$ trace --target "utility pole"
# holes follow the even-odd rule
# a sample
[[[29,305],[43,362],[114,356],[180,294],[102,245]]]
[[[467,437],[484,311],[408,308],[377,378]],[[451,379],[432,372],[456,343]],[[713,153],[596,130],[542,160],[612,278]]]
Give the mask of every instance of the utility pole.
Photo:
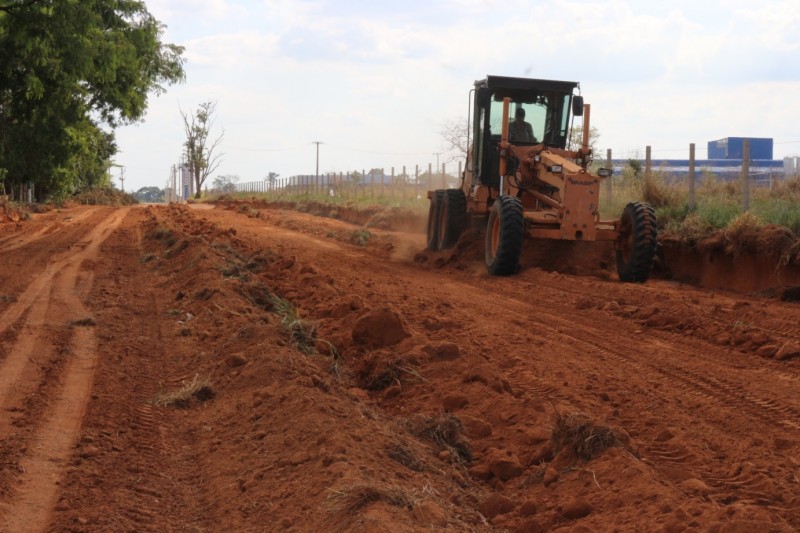
[[[122,165],[121,170],[120,179],[122,192],[124,192],[124,182],[125,178],[124,175],[125,171],[125,167],[123,166]]]
[[[436,152],[431,155],[435,155],[437,159],[436,168],[437,168],[437,172],[439,172],[441,171],[441,167],[439,165],[439,156],[443,153],[439,152]]]
[[[317,179],[318,181],[319,173],[319,145],[323,143],[320,141],[314,141],[313,144],[316,144],[316,166],[315,179]]]

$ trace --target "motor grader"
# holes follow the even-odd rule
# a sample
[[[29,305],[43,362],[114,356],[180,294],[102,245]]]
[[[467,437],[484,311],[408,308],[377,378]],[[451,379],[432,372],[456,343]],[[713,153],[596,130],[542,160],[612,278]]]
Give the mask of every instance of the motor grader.
[[[599,213],[600,182],[611,177],[612,169],[600,168],[595,174],[589,171],[592,155],[589,145],[590,105],[584,104],[579,85],[575,82],[496,76],[487,76],[470,91],[471,138],[460,188],[428,191],[430,203],[427,225],[427,247],[433,251],[451,248],[471,222],[478,228],[485,226],[485,261],[490,275],[510,275],[517,271],[525,235],[537,239],[557,239],[573,241],[614,241],[619,280],[641,282],[648,280],[655,256],[657,231],[655,213],[650,205],[640,202],[628,203],[618,220],[601,220]],[[583,133],[581,145],[572,150],[567,147],[572,116],[583,116]]]

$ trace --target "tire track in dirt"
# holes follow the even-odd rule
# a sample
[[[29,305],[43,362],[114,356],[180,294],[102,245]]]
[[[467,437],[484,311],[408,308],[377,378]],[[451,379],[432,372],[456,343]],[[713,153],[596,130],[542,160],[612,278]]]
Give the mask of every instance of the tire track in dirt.
[[[98,208],[89,208],[76,215],[67,217],[53,225],[54,224],[47,224],[37,231],[27,234],[23,237],[15,233],[0,238],[0,252],[7,253],[19,249],[50,235],[61,231],[70,226],[87,218],[96,212]]]
[[[514,452],[527,449],[509,431],[520,431],[525,423],[492,412],[519,413],[536,405],[540,425],[548,399],[555,408],[580,409],[601,424],[610,423],[628,431],[642,457],[636,468],[655,487],[668,487],[667,491],[653,490],[671,501],[652,504],[649,525],[656,530],[656,517],[667,531],[668,513],[685,506],[694,517],[700,513],[698,502],[708,502],[727,521],[745,505],[754,517],[766,506],[776,519],[797,524],[792,497],[793,451],[798,434],[791,423],[800,406],[791,391],[796,382],[793,363],[777,364],[700,334],[647,325],[637,315],[579,306],[582,297],[599,304],[611,299],[621,306],[661,306],[661,311],[681,320],[686,312],[702,326],[731,327],[743,309],[755,315],[761,302],[745,297],[681,287],[658,281],[647,286],[629,285],[532,270],[510,279],[487,278],[437,263],[420,268],[407,264],[392,266],[380,260],[378,246],[355,251],[362,257],[345,263],[330,251],[309,241],[296,244],[292,232],[282,231],[278,242],[271,241],[255,222],[234,226],[244,239],[263,232],[263,242],[250,243],[253,249],[272,246],[304,267],[323,265],[342,293],[361,295],[366,308],[389,305],[407,320],[420,342],[454,341],[473,362],[478,353],[488,365],[483,374],[507,379],[514,392],[495,406],[469,402],[464,414],[485,419],[495,431],[490,444]],[[459,375],[421,391],[432,399],[427,406],[438,405],[440,392],[464,388]],[[320,227],[277,221],[311,233],[335,227],[321,221]],[[316,303],[312,291],[296,292],[312,311]],[[752,322],[770,325],[770,317],[782,312],[771,308],[764,318],[753,317]],[[534,491],[547,500],[558,487]],[[511,482],[502,490],[512,497],[531,490],[513,492]],[[422,405],[410,392],[408,399],[412,408]],[[772,445],[785,436],[789,442],[783,447]],[[295,291],[288,282],[282,289]],[[222,225],[232,225],[230,216]]]
[[[630,368],[639,375],[658,374],[665,378],[670,387],[683,391],[682,397],[689,394],[714,403],[726,410],[735,411],[737,415],[747,414],[756,422],[768,421],[785,429],[798,430],[798,410],[792,406],[747,390],[741,382],[734,382],[723,378],[718,374],[700,373],[692,366],[683,362],[697,358],[697,354],[704,353],[704,365],[714,362],[713,353],[721,350],[687,351],[681,343],[669,338],[676,335],[659,331],[652,332],[649,345],[659,347],[660,355],[651,359],[643,355],[633,346],[608,337],[608,330],[624,330],[624,324],[614,324],[605,329],[596,328],[593,323],[585,320],[565,319],[560,315],[538,308],[531,313],[528,308],[528,316],[532,327],[549,328],[558,336],[573,344],[585,347],[586,355],[605,361],[615,361],[618,369]],[[740,465],[733,475],[729,472],[731,465],[724,462],[714,468],[714,462],[679,443],[655,443],[645,443],[642,458],[679,484],[686,479],[697,478],[708,484],[712,495],[724,503],[739,502],[767,506],[775,511],[788,513],[790,509],[769,505],[782,499],[781,494],[791,494],[778,474],[750,463]],[[528,374],[508,377],[513,386],[523,390],[532,388],[519,380]],[[695,340],[682,338],[683,343],[698,344]],[[518,296],[505,295],[513,301],[518,302]],[[543,315],[547,320],[539,322]]]
[[[92,394],[84,415],[78,443],[69,460],[69,466],[62,476],[58,499],[47,531],[70,531],[80,522],[89,531],[209,531],[207,509],[201,501],[202,473],[187,450],[200,442],[183,443],[179,431],[184,411],[154,405],[154,400],[167,389],[179,388],[184,381],[167,379],[173,372],[171,362],[179,348],[173,343],[172,319],[160,320],[174,302],[169,298],[164,302],[162,293],[169,284],[155,276],[151,265],[144,266],[143,219],[147,218],[147,209],[136,209],[103,245],[91,273],[98,277],[86,299],[97,320],[98,360]],[[187,337],[177,337],[194,348],[196,339]]]
[[[695,344],[701,342],[680,336],[680,342],[675,342],[675,334],[654,330],[648,331],[648,342],[651,346],[656,345],[665,353],[656,359],[646,357],[615,339],[608,336],[608,330],[623,331],[625,324],[619,319],[614,320],[617,324],[602,329],[595,326],[593,322],[581,320],[574,314],[567,318],[562,314],[550,312],[542,307],[533,308],[510,293],[503,291],[505,297],[521,305],[520,311],[532,321],[531,325],[554,332],[561,337],[582,345],[596,353],[633,367],[638,372],[653,371],[684,385],[705,398],[712,399],[729,408],[741,407],[747,409],[757,420],[766,417],[774,422],[796,429],[800,429],[800,410],[780,402],[774,398],[763,397],[742,390],[740,382],[734,383],[721,377],[698,373],[694,368],[679,361],[696,359],[698,353],[703,353],[705,363],[714,363],[712,356],[719,348],[691,351],[682,348],[681,342]],[[737,407],[731,406],[732,399],[737,401]],[[758,358],[759,365],[764,363]]]
[[[82,417],[92,386],[96,357],[97,340],[82,300],[86,297],[92,278],[81,273],[85,262],[97,256],[101,244],[119,225],[130,210],[116,210],[99,223],[73,247],[80,250],[54,255],[51,262],[18,299],[0,318],[0,331],[8,328],[28,311],[28,317],[22,324],[27,333],[19,337],[0,366],[0,405],[3,409],[0,428],[8,427],[7,412],[10,405],[21,402],[25,395],[36,388],[36,383],[20,383],[24,378],[36,374],[30,354],[41,347],[52,352],[53,345],[42,347],[39,341],[48,327],[68,328],[69,332],[68,357],[63,373],[63,381],[59,395],[44,416],[33,440],[36,446],[30,446],[19,463],[23,474],[19,476],[13,502],[0,507],[0,531],[39,531],[45,528],[57,495],[60,473],[80,430]]]

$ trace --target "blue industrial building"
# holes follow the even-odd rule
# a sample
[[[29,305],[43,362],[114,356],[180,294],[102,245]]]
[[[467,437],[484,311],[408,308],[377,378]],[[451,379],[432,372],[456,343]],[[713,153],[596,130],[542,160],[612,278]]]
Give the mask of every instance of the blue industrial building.
[[[698,174],[710,173],[722,179],[736,179],[741,173],[744,141],[748,139],[750,146],[749,171],[755,183],[772,183],[774,179],[779,179],[800,174],[800,158],[785,158],[781,160],[773,160],[773,138],[728,137],[708,142],[708,159],[695,159],[695,170]],[[661,159],[656,157],[651,160],[653,169],[677,178],[687,175],[689,171],[689,159]],[[628,164],[628,159],[616,159],[612,161],[615,176],[619,175]],[[644,167],[645,161],[639,160]]]
[[[749,140],[750,160],[773,160],[773,138],[761,138],[727,137],[725,138],[708,142],[708,159],[713,160],[741,160],[743,157],[743,145],[745,139]]]

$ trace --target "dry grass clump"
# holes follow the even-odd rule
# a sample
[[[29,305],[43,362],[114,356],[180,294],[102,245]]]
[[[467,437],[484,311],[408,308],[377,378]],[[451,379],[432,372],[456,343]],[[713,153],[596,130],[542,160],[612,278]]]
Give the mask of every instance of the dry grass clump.
[[[695,242],[708,236],[714,231],[713,227],[696,213],[691,213],[679,223],[676,232],[690,242]]]
[[[720,197],[734,197],[739,198],[741,195],[741,189],[742,185],[740,180],[730,180],[720,179],[715,175],[707,172],[703,172],[698,181],[696,190],[697,196]]]
[[[364,389],[371,391],[380,391],[385,389],[396,382],[400,382],[401,373],[399,365],[399,361],[389,361],[383,368],[373,372],[371,375],[367,376],[364,385]]]
[[[459,462],[469,462],[473,459],[469,443],[462,437],[463,427],[459,418],[448,413],[443,413],[433,416],[419,415],[406,421],[409,432],[416,436],[434,444],[439,448],[448,450]]]
[[[50,212],[54,209],[53,205],[45,203],[34,203],[29,205],[29,208],[32,213],[39,214]]]
[[[177,238],[172,231],[172,230],[165,226],[158,226],[150,230],[145,233],[145,237],[151,239],[163,241],[167,247],[171,247],[177,242]]]
[[[96,321],[91,317],[83,317],[70,321],[69,325],[73,327],[91,327],[96,325]]]
[[[800,176],[795,176],[775,183],[770,190],[769,195],[771,198],[791,201],[794,202],[800,202]]]
[[[156,395],[154,403],[157,406],[183,408],[189,408],[193,402],[202,403],[214,398],[215,394],[211,386],[211,382],[209,378],[200,378],[198,374],[190,381],[184,381],[182,387],[173,391],[163,391]]]
[[[248,218],[262,218],[261,212],[256,209],[252,208],[251,206],[242,204],[238,206],[238,212],[245,214]]]
[[[395,442],[385,447],[385,451],[388,457],[414,471],[418,472],[424,470],[425,466],[407,446],[400,442]]]
[[[757,216],[751,212],[747,211],[732,220],[725,229],[725,252],[732,255],[737,255],[741,253],[753,239],[752,238],[754,232],[764,225],[764,222]]]
[[[306,355],[312,355],[316,353],[316,326],[301,319],[296,309],[292,303],[273,294],[270,297],[272,305],[272,310],[281,317],[281,325],[284,331],[289,336],[290,342]]]
[[[588,461],[592,459],[608,448],[617,447],[625,447],[624,442],[619,433],[610,427],[594,424],[589,417],[581,413],[575,413],[567,415],[556,413],[554,426],[552,432],[552,442],[554,453],[558,453],[567,448],[576,458]]]
[[[670,207],[675,207],[685,203],[685,192],[682,188],[667,183],[666,179],[657,173],[649,178],[642,180],[641,187],[641,198],[655,208]]]
[[[426,380],[417,369],[409,365],[410,361],[403,360],[398,358],[387,361],[376,362],[374,367],[368,368],[363,372],[361,381],[364,389],[371,391],[380,391],[385,389],[395,383],[400,384],[403,382],[425,382]]]
[[[412,504],[411,498],[404,492],[395,488],[377,487],[373,485],[361,484],[337,490],[329,488],[329,502],[341,511],[350,514],[354,513],[368,505],[374,502],[383,501],[397,507],[405,507],[410,509]]]

